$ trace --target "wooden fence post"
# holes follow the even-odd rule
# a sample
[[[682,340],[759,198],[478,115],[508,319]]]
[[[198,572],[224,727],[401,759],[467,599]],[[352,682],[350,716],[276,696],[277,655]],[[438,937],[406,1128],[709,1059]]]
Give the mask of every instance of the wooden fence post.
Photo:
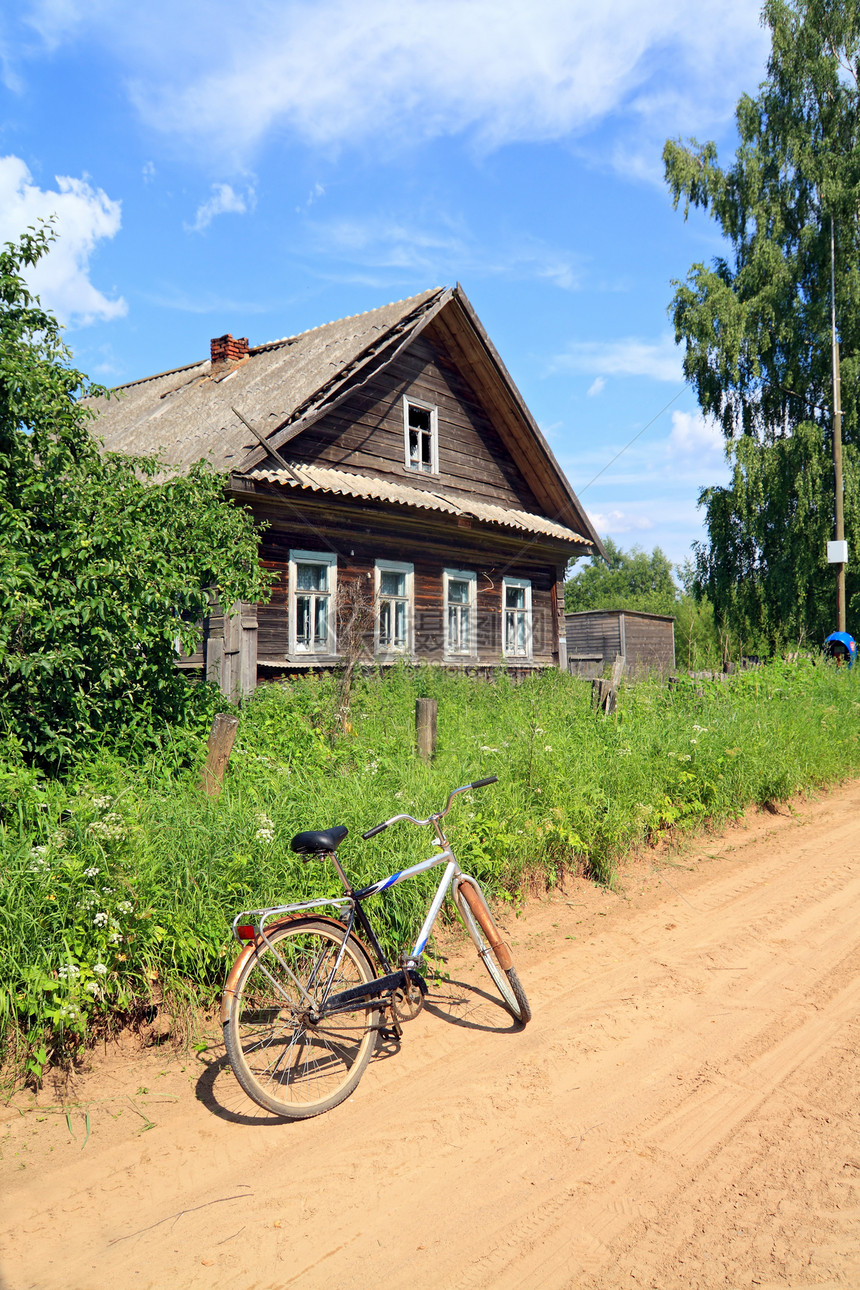
[[[592,681],[592,706],[598,710],[602,710],[607,714],[614,712],[617,705],[617,690],[626,665],[626,657],[620,654],[615,657],[611,678],[607,679],[596,679]]]
[[[426,761],[431,759],[435,751],[437,730],[437,699],[419,698],[416,702],[415,714],[417,750],[422,759]]]
[[[201,779],[201,786],[209,796],[219,796],[238,726],[238,718],[221,712],[214,717],[208,741],[208,753]]]

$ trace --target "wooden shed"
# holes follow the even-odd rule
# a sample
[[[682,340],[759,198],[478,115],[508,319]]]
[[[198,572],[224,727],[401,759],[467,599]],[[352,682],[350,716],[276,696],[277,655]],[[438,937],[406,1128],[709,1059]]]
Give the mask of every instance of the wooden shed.
[[[569,670],[574,674],[595,677],[620,654],[626,659],[628,675],[642,674],[652,670],[668,672],[675,668],[674,617],[634,611],[602,609],[565,614],[568,662]]]

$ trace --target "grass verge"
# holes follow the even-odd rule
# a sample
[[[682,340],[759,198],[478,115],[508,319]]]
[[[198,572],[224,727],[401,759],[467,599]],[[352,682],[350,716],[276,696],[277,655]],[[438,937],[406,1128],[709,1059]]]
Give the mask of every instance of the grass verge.
[[[450,788],[495,773],[500,783],[457,799],[448,820],[457,859],[499,899],[517,902],[529,883],[551,888],[565,870],[577,869],[608,885],[620,855],[672,832],[716,828],[752,804],[783,800],[859,773],[858,692],[853,673],[802,661],[767,665],[722,682],[648,680],[621,690],[618,712],[608,719],[592,710],[587,683],[551,672],[514,686],[502,673],[490,684],[424,667],[358,680],[344,724],[335,681],[328,677],[265,687],[244,707],[227,783],[219,799],[205,798],[198,786],[206,732],[172,732],[159,755],[143,764],[103,751],[65,783],[44,779],[13,757],[0,764],[0,1035],[9,1079],[38,1078],[49,1063],[69,1061],[87,1040],[142,1016],[155,1005],[206,1004],[216,998],[235,947],[228,934],[232,917],[243,908],[338,893],[336,875],[322,862],[303,863],[289,851],[289,838],[301,829],[347,824],[351,833],[338,852],[355,884],[371,881],[430,855],[429,832],[402,823],[364,844],[359,833],[402,810],[421,816],[441,807]],[[432,873],[398,887],[371,907],[388,948],[396,952],[412,941],[436,881]],[[414,755],[414,703],[419,695],[439,699],[439,739],[436,757],[428,766]]]

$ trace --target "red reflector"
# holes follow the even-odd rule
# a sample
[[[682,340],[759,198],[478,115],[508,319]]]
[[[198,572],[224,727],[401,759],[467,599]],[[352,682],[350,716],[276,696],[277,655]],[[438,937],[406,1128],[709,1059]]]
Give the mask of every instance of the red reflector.
[[[255,939],[255,928],[251,925],[239,925],[236,930],[237,937],[241,940],[252,941]]]

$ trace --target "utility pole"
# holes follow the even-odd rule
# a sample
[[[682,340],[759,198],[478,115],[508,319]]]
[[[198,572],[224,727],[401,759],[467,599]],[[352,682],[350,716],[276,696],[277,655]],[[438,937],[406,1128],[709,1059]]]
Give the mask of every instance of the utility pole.
[[[845,574],[845,562],[848,557],[844,536],[843,501],[841,386],[839,348],[836,329],[835,272],[835,242],[834,221],[831,215],[831,278],[832,336],[833,404],[832,413],[834,481],[835,485],[835,542],[828,544],[828,562],[836,564],[837,586],[837,631],[846,632]]]

